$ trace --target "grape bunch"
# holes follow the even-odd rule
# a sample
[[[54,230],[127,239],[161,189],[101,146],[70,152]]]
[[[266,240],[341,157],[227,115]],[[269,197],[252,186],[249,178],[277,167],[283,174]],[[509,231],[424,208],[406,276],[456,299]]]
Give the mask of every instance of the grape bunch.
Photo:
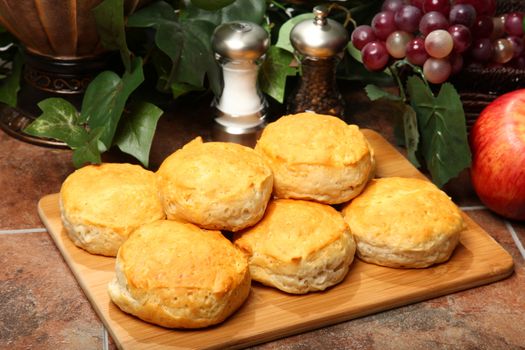
[[[496,16],[496,0],[385,0],[382,6],[382,10],[373,17],[370,25],[359,25],[352,33],[351,39],[354,47],[361,51],[363,64],[368,70],[375,71],[383,70],[393,60],[405,59],[413,65],[421,67],[425,77],[429,82],[438,84],[447,80],[451,74],[456,74],[467,64],[490,66],[509,65],[516,68],[525,68],[525,59],[523,21],[523,13],[514,12]]]

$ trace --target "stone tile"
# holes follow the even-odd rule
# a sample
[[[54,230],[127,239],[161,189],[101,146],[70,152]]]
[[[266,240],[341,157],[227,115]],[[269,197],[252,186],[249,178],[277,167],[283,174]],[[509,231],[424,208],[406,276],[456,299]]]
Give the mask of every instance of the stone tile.
[[[513,256],[515,263],[515,273],[508,278],[488,285],[475,288],[353,320],[336,325],[256,346],[251,348],[264,350],[277,349],[406,349],[513,349],[523,349],[525,345],[525,333],[522,328],[525,323],[525,314],[522,309],[525,304],[525,293],[516,292],[525,290],[525,264],[502,220],[487,210],[469,212],[470,216]]]
[[[26,234],[0,235],[0,300],[0,348],[19,349],[31,348],[46,349],[102,349],[103,328],[100,321],[47,233],[36,234]]]
[[[0,229],[15,229],[39,227],[43,226],[37,214],[37,201],[46,194],[57,192],[66,176],[73,170],[70,151],[61,149],[54,149],[33,145],[14,139],[0,130],[0,164],[2,164],[0,171],[0,188],[2,188],[2,196],[0,196]]]
[[[511,221],[509,221],[509,222],[514,229],[516,233],[517,237],[521,243],[522,246],[525,250],[525,222]]]

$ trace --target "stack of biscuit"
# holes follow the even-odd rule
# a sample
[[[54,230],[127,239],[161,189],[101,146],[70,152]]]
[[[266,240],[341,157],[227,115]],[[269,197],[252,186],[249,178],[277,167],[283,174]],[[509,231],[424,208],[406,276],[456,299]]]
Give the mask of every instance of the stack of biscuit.
[[[446,195],[429,182],[413,179],[374,179],[375,162],[373,151],[360,129],[335,117],[310,113],[283,116],[266,127],[254,149],[233,143],[204,142],[198,137],[165,159],[155,174],[126,164],[88,166],[71,175],[61,188],[61,204],[64,227],[75,244],[91,253],[116,256],[116,276],[108,287],[110,297],[119,308],[146,321],[172,328],[198,328],[220,323],[237,310],[248,297],[252,280],[291,294],[301,294],[324,290],[341,282],[347,275],[355,255],[366,262],[393,267],[424,267],[448,260],[456,245],[463,223],[458,209]]]

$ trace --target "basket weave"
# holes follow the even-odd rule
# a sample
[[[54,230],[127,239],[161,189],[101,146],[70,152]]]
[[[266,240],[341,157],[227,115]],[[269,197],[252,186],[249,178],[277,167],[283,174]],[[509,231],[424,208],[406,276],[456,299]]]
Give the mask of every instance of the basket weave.
[[[501,95],[508,92],[525,87],[525,70],[508,67],[493,67],[487,68],[474,66],[470,66],[463,69],[460,74],[451,79],[460,96],[464,109],[467,125],[467,130],[470,131],[470,129],[483,109],[496,98]]]

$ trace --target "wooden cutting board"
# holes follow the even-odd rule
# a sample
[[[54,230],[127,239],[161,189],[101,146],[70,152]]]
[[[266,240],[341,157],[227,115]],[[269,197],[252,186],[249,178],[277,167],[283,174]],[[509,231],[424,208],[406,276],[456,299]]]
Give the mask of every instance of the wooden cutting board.
[[[461,235],[460,243],[449,262],[426,269],[393,269],[364,263],[356,259],[347,276],[343,282],[327,291],[300,296],[290,295],[254,283],[249,299],[239,310],[221,325],[201,330],[171,330],[149,324],[122,312],[110,301],[105,287],[114,274],[114,259],[89,254],[73,245],[64,232],[60,219],[58,194],[52,194],[41,199],[38,206],[40,216],[83,290],[119,347],[130,349],[150,349],[239,348],[314,329],[347,320],[500,280],[510,275],[514,269],[511,256],[465,214],[467,228]],[[378,177],[396,176],[423,177],[402,155],[376,132],[363,130],[375,151]]]

